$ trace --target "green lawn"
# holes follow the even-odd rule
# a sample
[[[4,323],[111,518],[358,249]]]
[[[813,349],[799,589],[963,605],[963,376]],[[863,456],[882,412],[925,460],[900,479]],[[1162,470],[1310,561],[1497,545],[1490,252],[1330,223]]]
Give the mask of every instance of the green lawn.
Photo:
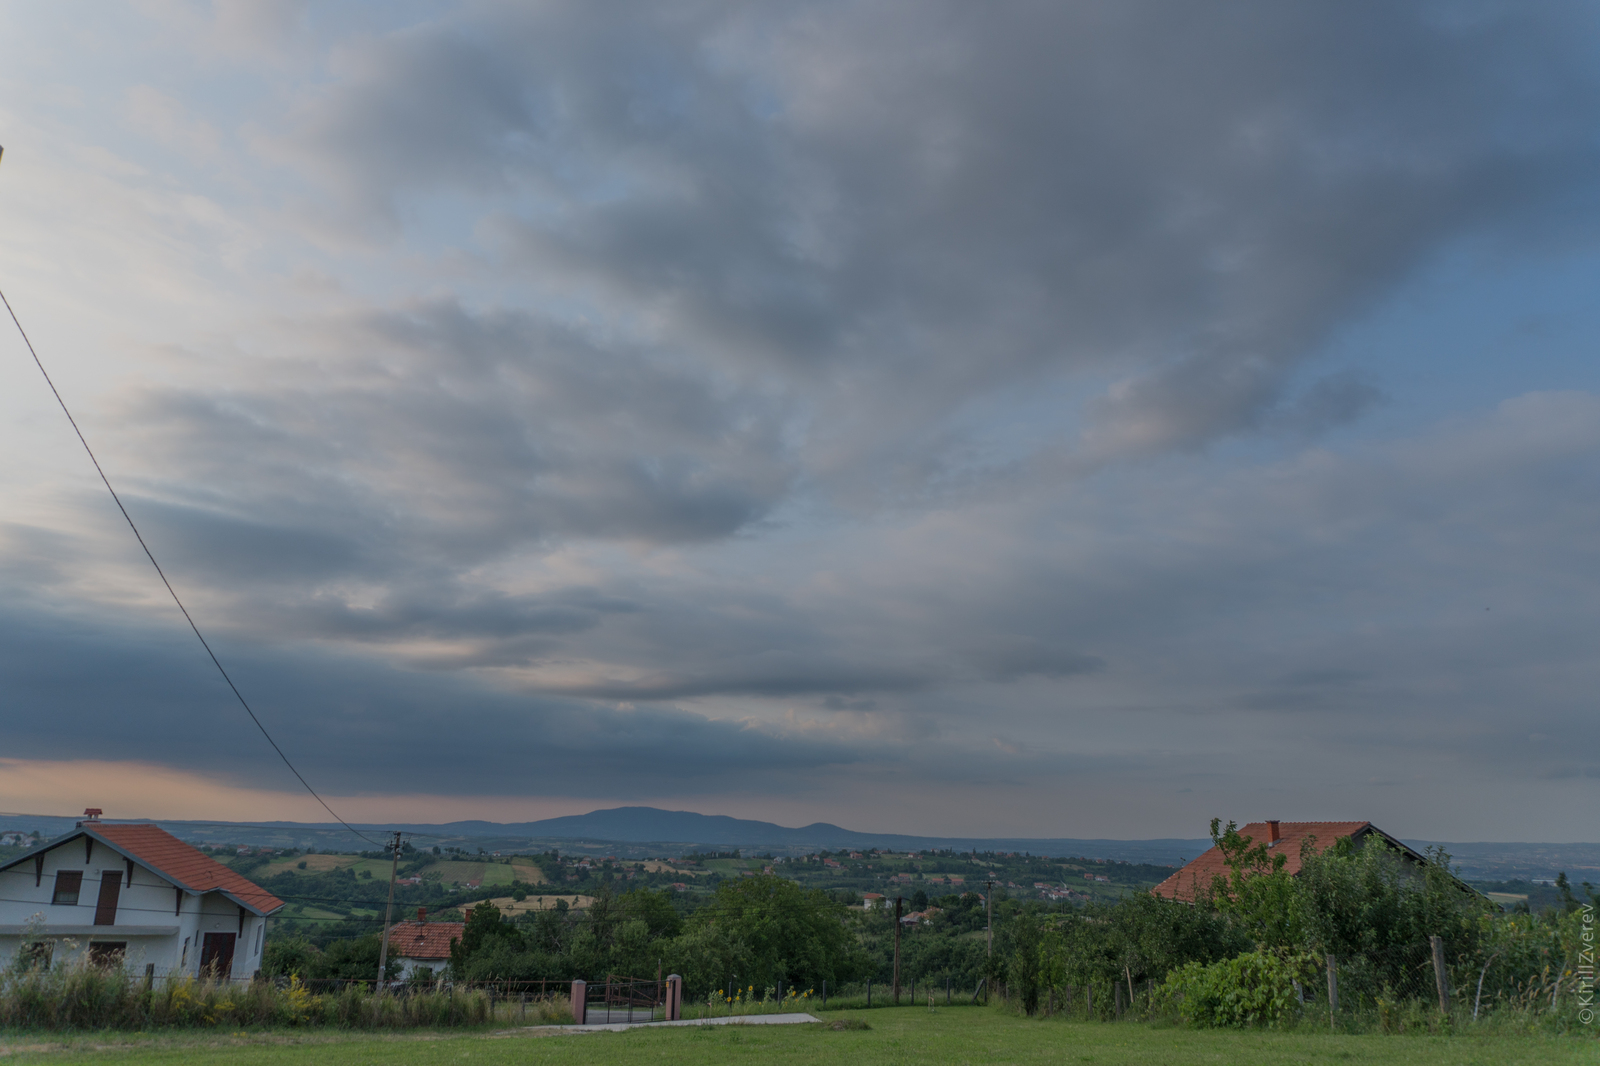
[[[178,1064],[196,1061],[241,1066],[380,1064],[515,1064],[519,1066],[617,1066],[712,1063],[757,1066],[809,1066],[816,1063],[905,1066],[1068,1063],[1251,1066],[1258,1064],[1438,1064],[1452,1066],[1546,1066],[1600,1062],[1600,1043],[1589,1037],[1422,1036],[1342,1035],[1322,1033],[1200,1032],[1143,1025],[1025,1020],[983,1008],[953,1009],[899,1008],[846,1015],[828,1011],[822,1025],[653,1029],[614,1033],[539,1035],[524,1031],[374,1035],[321,1032],[151,1035],[97,1034],[66,1038],[37,1034],[0,1034],[0,1057],[4,1062]],[[831,1024],[843,1017],[864,1018],[871,1030],[832,1030]]]

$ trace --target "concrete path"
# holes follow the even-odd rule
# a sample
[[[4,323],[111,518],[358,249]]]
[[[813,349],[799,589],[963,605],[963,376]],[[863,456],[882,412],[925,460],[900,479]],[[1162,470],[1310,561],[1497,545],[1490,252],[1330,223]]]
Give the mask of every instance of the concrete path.
[[[717,1025],[772,1025],[814,1023],[820,1020],[807,1013],[782,1013],[759,1015],[727,1016],[697,1019],[636,1023],[616,1023],[531,1027],[546,1031],[585,1032],[620,1031],[634,1028],[653,1027],[671,1027]]]

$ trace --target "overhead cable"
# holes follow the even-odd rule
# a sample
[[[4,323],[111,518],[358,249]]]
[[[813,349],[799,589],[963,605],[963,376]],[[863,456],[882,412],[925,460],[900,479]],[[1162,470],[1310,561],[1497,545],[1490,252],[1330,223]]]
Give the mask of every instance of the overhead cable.
[[[79,426],[47,371],[4,293],[0,290],[0,301],[6,308],[36,365],[69,422],[106,488],[171,597],[226,683],[259,731],[302,785],[333,818],[356,836],[382,849],[382,844],[365,835],[345,821],[317,792],[294,765],[265,727],[222,664],[177,593],[112,485]]]

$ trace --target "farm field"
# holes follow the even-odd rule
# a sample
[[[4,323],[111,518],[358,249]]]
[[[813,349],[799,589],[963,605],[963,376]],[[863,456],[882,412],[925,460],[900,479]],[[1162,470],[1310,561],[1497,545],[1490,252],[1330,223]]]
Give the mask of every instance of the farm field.
[[[480,881],[487,885],[510,884],[514,879],[529,884],[544,883],[547,879],[543,871],[533,863],[511,863],[464,860],[446,860],[433,863],[424,869],[422,876],[429,880],[439,880],[447,884]],[[348,868],[357,874],[368,873],[373,879],[387,881],[391,866],[387,860],[347,854],[313,854],[286,856],[273,859],[256,873],[259,878],[285,873],[314,874]]]
[[[509,896],[487,900],[508,917],[527,912],[555,909],[557,900],[564,900],[570,908],[585,909],[594,902],[594,896],[568,894],[564,895],[531,895],[520,903]]]
[[[434,863],[423,870],[420,875],[426,880],[439,880],[446,884],[456,883],[479,882],[486,886],[501,885],[510,885],[514,879],[530,884],[543,883],[546,879],[542,870],[533,864],[513,864],[482,862],[462,860],[447,860]]]
[[[621,1033],[553,1034],[547,1030],[496,1030],[473,1033],[437,1032],[375,1035],[295,1031],[233,1035],[91,1034],[68,1038],[37,1034],[0,1034],[0,1057],[11,1063],[91,1063],[176,1064],[198,1060],[228,1066],[309,1066],[361,1062],[429,1066],[461,1062],[531,1066],[621,1066],[701,1063],[808,1066],[815,1063],[884,1064],[915,1062],[922,1066],[984,1062],[1029,1065],[1087,1061],[1102,1065],[1157,1063],[1172,1066],[1264,1066],[1288,1063],[1438,1064],[1442,1066],[1553,1066],[1596,1062],[1597,1040],[1587,1037],[1458,1035],[1454,1036],[1341,1035],[1322,1032],[1198,1031],[1133,1024],[1106,1024],[1024,1019],[983,1008],[953,1009],[900,1008],[846,1013],[826,1012],[818,1025],[644,1029]],[[843,1018],[860,1018],[871,1026],[866,1030],[834,1030],[831,1025]]]

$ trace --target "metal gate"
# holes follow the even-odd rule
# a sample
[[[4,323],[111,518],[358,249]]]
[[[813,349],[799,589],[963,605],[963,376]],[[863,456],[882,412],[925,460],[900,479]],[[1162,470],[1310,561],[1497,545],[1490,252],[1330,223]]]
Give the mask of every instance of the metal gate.
[[[589,1024],[634,1023],[665,1020],[665,982],[609,975],[604,980],[588,983],[585,992],[584,1023]]]

